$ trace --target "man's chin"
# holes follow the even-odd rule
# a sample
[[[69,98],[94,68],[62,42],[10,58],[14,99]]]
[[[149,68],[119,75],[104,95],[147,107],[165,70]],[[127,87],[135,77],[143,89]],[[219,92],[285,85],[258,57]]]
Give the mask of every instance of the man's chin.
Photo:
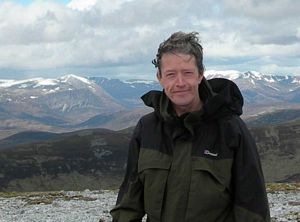
[[[183,107],[188,105],[189,103],[188,104],[187,100],[173,100],[172,103],[176,106],[183,106]]]

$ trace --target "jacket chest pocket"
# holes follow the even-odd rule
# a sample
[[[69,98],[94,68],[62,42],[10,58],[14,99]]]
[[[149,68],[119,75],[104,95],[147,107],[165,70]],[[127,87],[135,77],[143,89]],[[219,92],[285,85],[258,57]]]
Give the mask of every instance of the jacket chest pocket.
[[[208,214],[209,211],[216,215],[226,208],[231,204],[231,174],[232,160],[228,159],[222,160],[213,160],[200,157],[195,157],[192,161],[192,172],[191,183],[190,202],[189,204],[193,205],[198,203],[204,203],[199,210],[197,214],[201,215],[201,213]]]
[[[164,198],[166,184],[171,164],[171,157],[167,155],[154,150],[146,149],[141,149],[140,151],[138,165],[138,171],[139,177],[142,183],[144,188],[144,207],[147,214],[152,220],[150,221],[160,221],[161,211]]]

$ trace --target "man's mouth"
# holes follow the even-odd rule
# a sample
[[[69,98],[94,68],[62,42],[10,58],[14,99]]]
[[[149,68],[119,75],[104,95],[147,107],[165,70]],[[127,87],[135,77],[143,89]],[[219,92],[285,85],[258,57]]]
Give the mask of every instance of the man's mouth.
[[[173,91],[173,93],[185,93],[189,91],[187,90],[180,90],[176,91]]]

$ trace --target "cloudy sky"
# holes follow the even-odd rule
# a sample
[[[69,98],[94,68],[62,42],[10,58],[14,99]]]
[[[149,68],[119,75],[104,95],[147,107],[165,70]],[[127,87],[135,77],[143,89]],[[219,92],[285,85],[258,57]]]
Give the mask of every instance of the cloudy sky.
[[[290,74],[300,76],[300,1],[296,0],[191,0],[187,1],[177,0],[59,0],[48,1],[36,0],[4,1],[0,0],[0,79],[20,79],[37,77],[54,78],[69,74],[75,74],[85,76],[101,76],[126,79],[135,78],[155,79],[155,70],[151,62],[155,55],[159,43],[169,37],[171,33],[181,30],[186,32],[195,31],[199,32],[202,44],[204,48],[205,65],[207,70],[237,70],[243,72],[250,70],[271,74]]]

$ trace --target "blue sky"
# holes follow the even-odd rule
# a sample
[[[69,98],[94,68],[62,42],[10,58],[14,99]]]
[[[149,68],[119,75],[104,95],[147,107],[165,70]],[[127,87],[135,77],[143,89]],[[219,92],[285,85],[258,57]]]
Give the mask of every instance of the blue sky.
[[[17,3],[15,4],[27,5],[32,4],[30,3],[35,2],[38,0],[12,0],[10,1]],[[72,0],[51,0],[56,2],[58,3],[65,4],[66,4],[70,2]],[[39,0],[42,1],[44,0]]]
[[[176,0],[60,0],[44,1],[40,0],[6,1],[1,0],[0,8],[0,79],[20,79],[38,77],[55,78],[68,74],[74,74],[86,76],[101,76],[126,79],[135,78],[155,79],[155,70],[151,63],[159,44],[174,32],[181,30],[187,32],[198,31],[204,50],[204,62],[207,70],[237,70],[241,72],[256,71],[268,74],[287,75],[300,75],[300,1],[296,0],[238,0],[192,0],[188,1]]]

